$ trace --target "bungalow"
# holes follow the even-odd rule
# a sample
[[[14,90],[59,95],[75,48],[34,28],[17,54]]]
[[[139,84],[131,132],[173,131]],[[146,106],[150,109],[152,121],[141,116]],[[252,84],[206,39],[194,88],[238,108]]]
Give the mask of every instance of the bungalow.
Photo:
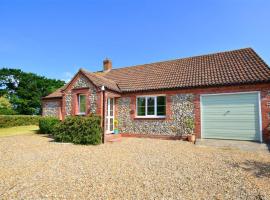
[[[236,50],[186,58],[113,69],[111,61],[107,59],[103,61],[103,71],[91,72],[81,69],[77,72],[70,82],[51,94],[43,98],[43,116],[55,116],[61,119],[71,115],[88,115],[92,113],[103,116],[104,135],[108,136],[113,133],[116,119],[117,120],[119,132],[124,136],[170,138],[178,138],[190,131],[186,124],[187,119],[193,119],[195,123],[194,132],[198,138],[210,138],[244,140],[261,141],[270,141],[270,135],[268,128],[270,120],[270,69],[264,61],[250,48]]]

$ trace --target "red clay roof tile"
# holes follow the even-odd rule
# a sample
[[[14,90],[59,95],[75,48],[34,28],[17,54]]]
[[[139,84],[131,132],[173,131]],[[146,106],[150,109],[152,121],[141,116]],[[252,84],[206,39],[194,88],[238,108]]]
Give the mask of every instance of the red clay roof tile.
[[[176,88],[183,88],[202,87],[243,84],[248,83],[270,82],[270,70],[266,63],[257,55],[253,49],[249,48],[218,53],[173,60],[167,61],[122,68],[118,69],[114,69],[105,73],[97,73],[102,77],[115,81],[122,92],[128,92],[163,89]]]
[[[94,73],[83,71],[88,78],[97,86],[104,86],[109,89],[118,92],[130,92],[162,89],[203,87],[231,85],[257,83],[270,82],[270,69],[267,65],[256,53],[253,49],[249,48],[236,50],[192,57],[153,63],[128,67],[113,69],[107,72],[98,72]],[[49,98],[61,96],[60,90],[57,91],[47,96]]]

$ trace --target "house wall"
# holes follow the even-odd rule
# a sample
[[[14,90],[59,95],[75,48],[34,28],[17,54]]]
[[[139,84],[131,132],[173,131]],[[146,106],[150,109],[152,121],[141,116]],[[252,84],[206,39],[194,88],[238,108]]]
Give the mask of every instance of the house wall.
[[[135,99],[132,97],[124,97],[117,100],[116,103],[118,107],[118,111],[117,116],[119,124],[119,129],[121,133],[149,134],[159,135],[178,136],[189,133],[189,131],[185,124],[185,119],[188,117],[194,119],[195,115],[194,114],[194,94],[175,94],[173,95],[167,95],[166,99],[167,103],[167,115],[166,119],[150,119],[152,118],[145,119],[139,118],[135,118],[134,111],[135,113],[135,108],[133,108]]]
[[[56,117],[61,119],[62,118],[61,109],[61,99],[53,99],[51,100],[43,100],[42,109],[42,116]]]
[[[249,85],[201,88],[193,89],[171,90],[146,92],[126,93],[121,95],[112,93],[106,91],[106,97],[115,97],[115,116],[119,123],[119,129],[121,134],[159,136],[181,136],[189,132],[184,122],[186,117],[193,117],[195,121],[195,129],[194,131],[199,139],[201,136],[201,120],[200,95],[203,94],[226,93],[260,91],[261,101],[261,113],[263,137],[264,141],[270,140],[270,135],[268,128],[270,121],[270,84],[251,84]],[[78,91],[87,89],[88,99],[88,113],[102,114],[102,98],[101,91],[97,91],[97,89],[87,78],[82,75],[78,75],[70,85],[70,87],[65,91],[62,102],[58,100],[49,100],[43,101],[43,116],[57,116],[61,118],[61,112],[63,117],[74,114],[73,111],[74,97],[71,97]],[[144,119],[136,118],[136,96],[145,95],[159,95],[165,93],[167,102],[166,107],[166,118],[162,119]]]
[[[187,133],[188,131],[184,124],[184,120],[186,116],[192,116],[195,120],[195,128],[194,132],[199,139],[201,136],[200,95],[203,94],[224,93],[241,92],[260,91],[261,97],[261,106],[263,139],[266,141],[270,140],[270,135],[268,129],[270,121],[269,115],[270,113],[270,84],[251,84],[249,85],[218,87],[177,90],[168,90],[160,92],[145,92],[125,94],[117,100],[117,116],[119,123],[119,128],[121,133],[135,135],[140,134],[144,134],[157,136],[161,135],[178,136]],[[135,115],[136,111],[136,96],[145,95],[154,95],[157,94],[166,94],[167,98],[167,106],[166,111],[167,115],[165,119],[137,119]],[[267,105],[269,101],[269,106]]]
[[[78,75],[73,81],[70,85],[65,91],[63,98],[63,105],[64,109],[63,110],[63,114],[66,116],[72,115],[76,115],[77,105],[76,101],[77,103],[76,95],[80,93],[80,92],[87,95],[88,99],[87,100],[87,114],[88,114],[92,113],[96,115],[98,106],[97,103],[98,96],[96,87],[84,76],[82,74],[78,74]]]

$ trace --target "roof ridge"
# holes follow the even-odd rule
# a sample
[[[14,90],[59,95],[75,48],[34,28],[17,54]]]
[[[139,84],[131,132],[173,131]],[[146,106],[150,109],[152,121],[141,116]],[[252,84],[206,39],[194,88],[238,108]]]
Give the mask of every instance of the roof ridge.
[[[110,81],[114,82],[116,82],[112,80],[99,75],[95,73],[89,71],[81,68],[80,70],[84,72],[85,73],[89,74],[102,79]]]
[[[121,90],[118,84],[118,83],[111,79],[109,79],[105,77],[101,76],[97,74],[84,69],[80,68],[80,72],[81,70],[82,72],[92,76],[96,76],[94,77],[99,78],[105,81],[107,81],[115,84],[119,90],[120,92]]]
[[[121,70],[128,68],[134,68],[143,66],[147,65],[158,64],[162,63],[171,62],[175,61],[188,59],[202,57],[207,56],[211,56],[221,54],[232,52],[234,52],[246,50],[253,50],[251,51],[256,52],[250,47],[245,47],[247,48],[243,48],[237,49],[224,51],[212,53],[199,55],[186,57],[173,59],[169,60],[165,60],[156,62],[153,62],[141,64],[129,66],[117,68],[114,68],[107,72]],[[98,72],[104,73],[103,71],[97,71],[93,73],[100,73]]]

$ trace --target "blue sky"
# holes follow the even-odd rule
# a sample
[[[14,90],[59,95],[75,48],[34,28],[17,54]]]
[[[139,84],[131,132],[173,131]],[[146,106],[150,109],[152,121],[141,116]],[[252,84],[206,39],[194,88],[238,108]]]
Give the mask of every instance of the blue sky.
[[[210,53],[248,47],[254,48],[270,66],[270,0],[191,0],[181,1],[165,0],[161,1],[155,0],[138,0],[134,1],[120,0],[109,1],[101,0],[78,0],[74,1],[62,0],[0,0],[0,67],[19,68],[28,72],[32,72],[52,78],[67,80],[81,67],[93,71],[102,70],[102,60],[108,56],[113,62],[113,67],[121,67]]]

